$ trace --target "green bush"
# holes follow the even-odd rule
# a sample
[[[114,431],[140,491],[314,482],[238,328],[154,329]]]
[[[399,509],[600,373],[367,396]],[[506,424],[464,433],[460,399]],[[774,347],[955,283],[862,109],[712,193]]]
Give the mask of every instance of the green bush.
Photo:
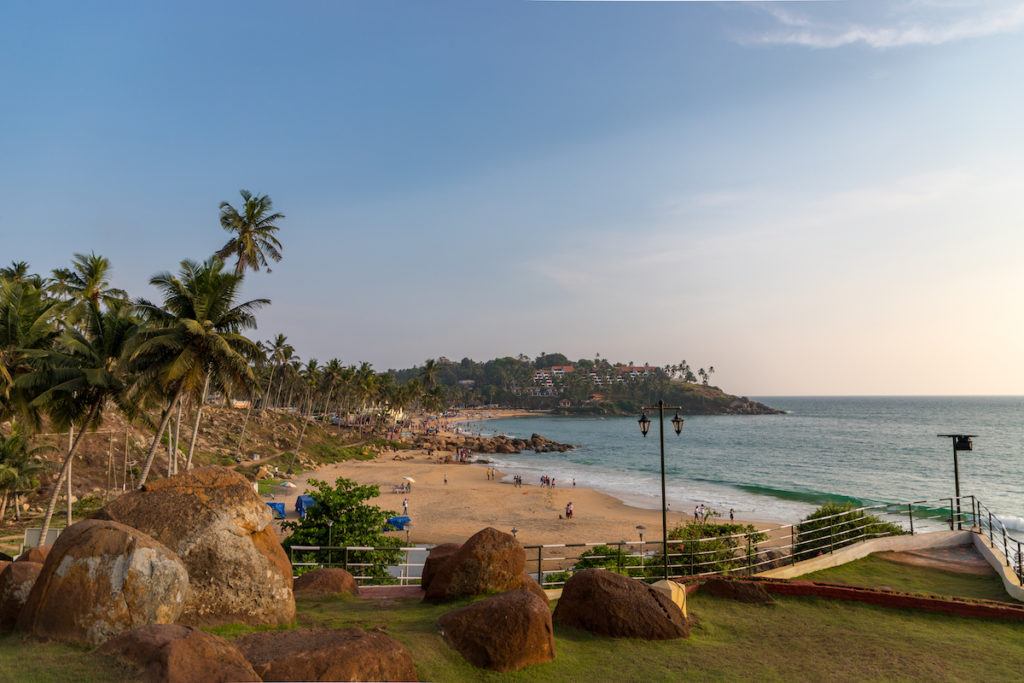
[[[900,525],[883,521],[876,516],[869,514],[849,503],[826,503],[808,516],[797,526],[795,555],[800,559],[807,559],[860,541],[883,536],[900,535],[906,533]]]
[[[729,523],[709,523],[704,520],[677,526],[669,531],[670,575],[690,575],[714,572],[727,572],[751,566],[757,562],[757,544],[767,539],[767,534],[760,532],[752,525]],[[661,555],[649,562],[648,576],[660,576],[663,560]]]
[[[590,568],[603,568],[627,576],[638,577],[639,571],[629,569],[633,567],[639,568],[642,564],[641,557],[630,553],[627,549],[618,546],[598,545],[582,554],[572,570],[577,571]]]

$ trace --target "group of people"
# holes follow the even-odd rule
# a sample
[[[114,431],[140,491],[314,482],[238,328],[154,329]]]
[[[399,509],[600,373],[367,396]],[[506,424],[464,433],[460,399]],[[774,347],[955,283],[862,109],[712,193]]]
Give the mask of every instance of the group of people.
[[[540,480],[540,484],[545,487],[554,488],[555,486],[555,479],[547,475],[541,475]]]
[[[486,469],[486,475],[488,480],[497,480],[497,470],[491,466]]]
[[[574,505],[570,500],[565,507],[565,519],[572,519],[574,514]]]
[[[517,474],[513,476],[513,485],[517,488],[521,488],[523,484],[522,476]]]

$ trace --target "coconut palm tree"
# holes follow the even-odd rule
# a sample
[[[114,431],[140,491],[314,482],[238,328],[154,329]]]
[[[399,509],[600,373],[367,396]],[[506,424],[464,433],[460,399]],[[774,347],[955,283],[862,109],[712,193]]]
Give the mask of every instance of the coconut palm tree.
[[[433,389],[437,385],[438,377],[438,367],[436,361],[433,359],[428,359],[421,370],[419,377],[422,384],[428,391]]]
[[[276,237],[279,227],[275,224],[286,216],[273,212],[273,203],[268,195],[255,195],[244,189],[239,192],[244,201],[240,211],[226,201],[220,203],[220,221],[222,228],[234,236],[215,254],[221,259],[236,258],[235,275],[242,275],[248,269],[258,271],[265,268],[270,272],[268,259],[277,262],[282,258],[281,250],[282,246]]]
[[[126,390],[129,384],[128,367],[124,359],[126,351],[138,329],[138,322],[124,305],[103,311],[97,304],[90,302],[78,327],[65,326],[65,330],[35,369],[19,378],[18,385],[34,395],[32,404],[45,412],[58,430],[75,431],[47,504],[40,538],[45,540],[60,492],[61,485],[68,476],[74,455],[86,431],[94,431],[102,425],[106,407],[113,402],[128,416],[136,414],[134,404],[127,399]]]
[[[255,326],[255,311],[271,302],[267,298],[236,303],[243,275],[224,271],[224,262],[215,256],[202,263],[189,260],[182,261],[178,276],[167,272],[158,274],[149,280],[162,294],[163,302],[159,305],[144,299],[137,300],[136,308],[149,322],[131,356],[133,368],[139,373],[143,384],[157,388],[162,398],[160,418],[140,475],[139,486],[145,485],[162,435],[178,400],[186,393],[196,397],[198,401],[186,469],[191,466],[204,402],[211,382],[226,394],[249,385],[255,380],[249,360],[257,354],[256,344],[241,333]]]
[[[268,407],[271,387],[276,369],[280,366],[284,366],[294,354],[294,347],[288,343],[287,338],[284,334],[279,333],[272,339],[267,341],[266,346],[266,352],[268,360],[270,364],[270,376],[267,385],[261,409]],[[278,399],[279,401],[280,387],[278,393]]]
[[[54,449],[48,446],[31,447],[28,438],[16,422],[12,427],[12,433],[5,437],[0,434],[0,492],[0,524],[4,519],[11,495],[17,512],[20,493],[38,487],[40,476],[48,465],[41,457],[43,453]]]
[[[31,276],[24,276],[17,279],[0,278],[0,421],[15,415],[20,417],[24,425],[38,431],[41,423],[40,412],[31,403],[31,395],[17,387],[18,378],[34,369],[40,358],[51,348],[59,333],[58,324],[64,305],[47,296],[44,290],[35,284]]]
[[[73,255],[72,268],[60,268],[53,271],[53,289],[57,294],[65,296],[74,302],[83,305],[87,303],[109,306],[117,305],[126,301],[128,296],[126,291],[109,286],[109,276],[111,268],[108,258],[92,253],[88,255],[77,253]]]

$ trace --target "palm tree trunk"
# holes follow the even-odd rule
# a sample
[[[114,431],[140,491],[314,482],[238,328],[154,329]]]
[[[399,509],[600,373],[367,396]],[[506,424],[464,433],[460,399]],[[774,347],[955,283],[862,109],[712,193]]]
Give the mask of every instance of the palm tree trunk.
[[[174,392],[169,403],[161,414],[161,418],[156,430],[145,460],[142,472],[140,474],[138,485],[139,490],[143,487],[147,479],[153,463],[159,443],[161,435],[166,428],[171,416],[173,409],[180,398],[183,389],[179,387]]]
[[[71,441],[61,470],[55,483],[48,502],[42,526],[40,538],[40,546],[44,545],[61,490],[61,485],[66,477],[70,478],[71,461],[85,431],[84,427]],[[83,424],[90,424],[95,416],[97,409],[95,406]]]
[[[72,487],[71,483],[72,479],[72,471],[73,457],[70,458],[67,466],[66,483],[67,488],[66,493],[67,510],[66,513],[66,527],[69,527],[72,523]],[[69,448],[70,448],[73,435],[73,425],[69,430]],[[42,536],[40,541],[42,544]],[[84,427],[82,431],[84,434]]]
[[[0,504],[0,525],[4,521],[8,505],[9,495],[9,491],[5,490],[3,494],[2,501]]]
[[[280,379],[275,398],[275,406],[280,408],[281,402],[280,404],[281,394],[285,381],[285,377],[283,373]]]
[[[193,457],[197,441],[202,411],[206,401],[208,389],[210,381],[210,370],[207,371],[200,401],[196,408],[195,419],[186,464],[186,472],[191,469]]]
[[[268,380],[268,384],[263,400],[260,410],[261,414],[264,409],[269,408],[269,397],[272,386],[274,375],[276,369],[276,365],[271,365],[271,372]]]
[[[174,434],[174,464],[175,462],[174,473],[178,474],[178,467],[177,467],[180,450],[180,432],[182,419],[183,407],[182,402],[179,401],[177,408],[177,413]]]
[[[240,456],[242,455],[242,450],[248,422],[253,409],[253,405],[255,400],[255,394],[250,394],[250,404],[246,412],[239,438],[236,454]],[[268,395],[269,393],[269,383],[268,385]]]
[[[20,492],[15,491],[14,499],[14,503],[15,515],[16,521],[21,522],[21,514],[20,516],[21,509]]]

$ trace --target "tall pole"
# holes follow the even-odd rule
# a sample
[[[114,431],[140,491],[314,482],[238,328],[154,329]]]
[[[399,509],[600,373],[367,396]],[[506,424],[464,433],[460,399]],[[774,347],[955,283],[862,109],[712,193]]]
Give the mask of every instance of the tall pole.
[[[956,438],[952,439],[953,443],[954,466],[955,482],[956,507],[957,523],[958,530],[962,530],[962,523],[960,501],[960,489],[959,476],[957,444]]]
[[[71,483],[73,456],[69,460],[67,473],[66,488],[67,504],[66,527],[72,526],[72,487]],[[69,451],[73,446],[73,439],[74,429],[73,425],[69,429]],[[40,539],[40,545],[45,545],[45,539]]]
[[[668,581],[669,575],[669,565],[667,541],[667,519],[666,486],[665,451],[664,430],[664,400],[658,400],[659,416],[659,426],[661,469],[662,518],[663,536],[663,557],[664,579]]]

